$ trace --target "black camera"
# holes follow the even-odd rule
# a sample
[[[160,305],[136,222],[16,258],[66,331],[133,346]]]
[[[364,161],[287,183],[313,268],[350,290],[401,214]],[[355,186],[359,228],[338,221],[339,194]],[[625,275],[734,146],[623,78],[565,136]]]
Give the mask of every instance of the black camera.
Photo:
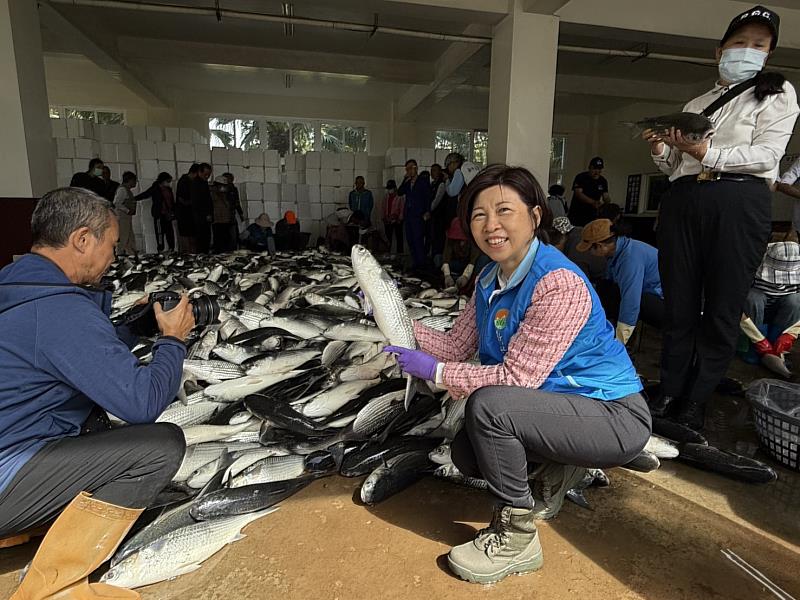
[[[126,325],[133,334],[146,337],[155,335],[158,331],[158,327],[152,305],[157,302],[161,304],[163,311],[173,310],[179,303],[182,296],[178,293],[169,291],[151,292],[147,303],[134,306],[119,317],[116,321],[116,325]],[[210,296],[203,293],[189,299],[197,327],[205,327],[214,323],[218,320],[220,309],[216,296]]]

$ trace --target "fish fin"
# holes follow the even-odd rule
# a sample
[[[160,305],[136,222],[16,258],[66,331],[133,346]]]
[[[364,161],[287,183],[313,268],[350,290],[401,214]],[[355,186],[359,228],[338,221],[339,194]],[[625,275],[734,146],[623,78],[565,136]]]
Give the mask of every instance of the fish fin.
[[[411,375],[407,375],[407,382],[405,394],[404,399],[404,407],[407,412],[414,394],[414,379]]]
[[[201,568],[201,564],[193,563],[194,564],[185,565],[180,567],[173,571],[169,579],[173,579],[179,576],[191,573]]]
[[[247,537],[246,535],[240,532],[234,536],[226,543],[230,544],[239,541]]]

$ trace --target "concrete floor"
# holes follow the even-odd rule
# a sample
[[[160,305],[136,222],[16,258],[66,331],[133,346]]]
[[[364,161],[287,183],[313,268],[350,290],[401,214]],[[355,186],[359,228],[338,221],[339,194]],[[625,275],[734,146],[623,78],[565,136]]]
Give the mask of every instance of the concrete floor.
[[[558,518],[539,527],[546,561],[542,571],[486,587],[467,584],[449,575],[445,558],[450,546],[466,541],[489,519],[491,500],[488,494],[428,478],[376,507],[365,507],[357,499],[361,479],[330,478],[316,482],[283,504],[280,510],[245,528],[246,538],[219,552],[194,573],[140,590],[145,600],[308,598],[350,599],[371,598],[532,598],[563,599],[682,600],[699,599],[752,600],[774,598],[773,594],[725,558],[720,551],[728,547],[790,594],[800,597],[800,473],[778,468],[780,481],[767,485],[749,485],[697,470],[669,460],[656,472],[644,475],[617,469],[610,470],[611,487],[588,490],[593,512],[567,503]],[[19,570],[36,552],[33,543],[0,552],[0,597],[10,597]],[[645,376],[657,375],[657,339],[646,335],[636,364]],[[709,423],[712,435],[729,445],[754,442],[753,431],[746,427],[724,429]],[[715,397],[715,413],[745,417],[744,401],[740,399]],[[736,360],[729,375],[747,381],[769,374]]]

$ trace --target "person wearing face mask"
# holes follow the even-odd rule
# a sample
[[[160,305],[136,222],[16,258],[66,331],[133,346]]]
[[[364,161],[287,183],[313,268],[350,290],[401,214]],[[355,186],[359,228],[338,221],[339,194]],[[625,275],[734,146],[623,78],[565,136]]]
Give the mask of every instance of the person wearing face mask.
[[[172,176],[166,172],[161,172],[151,186],[136,198],[141,199],[148,197],[152,199],[151,210],[157,242],[157,252],[162,252],[165,248],[165,240],[171,252],[175,250],[175,239],[173,225],[175,218],[175,201],[172,189]]]
[[[776,180],[780,163],[800,111],[794,87],[779,74],[762,71],[778,41],[779,17],[774,11],[759,5],[733,18],[717,48],[719,80],[711,90],[686,104],[684,111],[705,114],[714,124],[715,135],[697,142],[684,138],[680,130],[642,132],[655,163],[673,182],[661,200],[658,231],[659,265],[666,307],[663,340],[660,393],[650,399],[653,415],[672,417],[693,428],[703,428],[706,402],[726,371],[735,351],[742,308],[771,231],[771,186]]]
[[[119,224],[119,242],[117,246],[117,250],[118,254],[136,255],[137,253],[135,236],[133,230],[132,219],[136,212],[136,199],[131,191],[138,183],[136,174],[132,172],[128,171],[123,174],[122,183],[118,188],[114,198],[113,206],[116,212]]]
[[[390,346],[384,350],[395,353],[404,372],[445,386],[454,398],[467,398],[464,427],[451,443],[452,461],[463,474],[485,479],[496,503],[493,519],[473,540],[453,548],[447,557],[451,571],[469,582],[493,583],[510,574],[534,571],[542,566],[542,553],[535,521],[555,517],[562,506],[566,492],[584,477],[587,467],[601,468],[624,464],[637,455],[648,441],[651,430],[650,412],[641,392],[641,383],[623,345],[617,341],[597,296],[584,273],[547,242],[545,230],[552,222],[544,192],[529,170],[500,164],[490,166],[481,171],[462,193],[459,211],[464,231],[492,261],[478,274],[473,295],[449,332],[441,332],[414,322],[414,331],[420,351]],[[533,490],[529,485],[529,463],[535,463]],[[481,364],[469,362],[477,350]]]
[[[103,197],[106,197],[106,183],[103,177],[104,162],[99,158],[92,158],[89,163],[88,170],[84,172],[75,173],[71,179],[70,187],[76,187],[89,190]],[[109,202],[113,201],[113,195],[110,199],[106,198]]]

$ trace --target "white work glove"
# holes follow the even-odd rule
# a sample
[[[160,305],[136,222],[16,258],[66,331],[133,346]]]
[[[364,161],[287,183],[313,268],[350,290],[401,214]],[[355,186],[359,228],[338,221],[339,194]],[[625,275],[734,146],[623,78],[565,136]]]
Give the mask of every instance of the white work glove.
[[[635,328],[635,325],[629,325],[622,322],[618,322],[616,328],[616,337],[624,346],[628,342]]]

